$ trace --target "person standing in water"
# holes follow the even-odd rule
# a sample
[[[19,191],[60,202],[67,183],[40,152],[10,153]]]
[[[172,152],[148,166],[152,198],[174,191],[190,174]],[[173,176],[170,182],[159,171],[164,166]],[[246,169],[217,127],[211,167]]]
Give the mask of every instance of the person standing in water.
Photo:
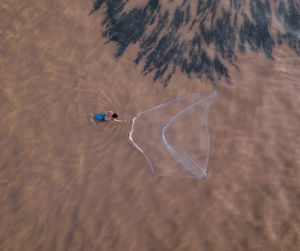
[[[113,112],[114,111],[110,111],[106,112],[102,114],[98,114],[94,115],[94,119],[100,121],[106,121],[117,122],[122,123],[127,121],[125,120],[118,120],[117,117],[118,119],[118,114]]]

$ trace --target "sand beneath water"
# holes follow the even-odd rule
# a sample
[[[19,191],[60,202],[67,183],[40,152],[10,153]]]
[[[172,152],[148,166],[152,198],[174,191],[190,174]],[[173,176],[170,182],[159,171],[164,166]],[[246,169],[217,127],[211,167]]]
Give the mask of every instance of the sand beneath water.
[[[152,76],[140,74],[141,66],[136,67],[131,63],[136,56],[136,48],[132,47],[118,61],[114,60],[115,45],[106,43],[100,32],[101,12],[90,15],[91,1],[56,1],[34,0],[26,1],[12,0],[1,3],[0,12],[0,216],[0,250],[6,251],[61,250],[121,250],[194,251],[247,250],[298,250],[300,243],[300,189],[299,185],[300,173],[299,123],[300,113],[300,59],[289,47],[281,46],[274,50],[275,61],[268,60],[260,53],[250,53],[238,57],[239,71],[231,70],[233,85],[229,86],[224,82],[216,83],[220,93],[210,108],[208,123],[211,136],[211,153],[209,163],[209,175],[205,181],[182,178],[163,178],[152,175],[144,157],[128,140],[131,119],[138,113],[168,100],[195,91],[216,89],[207,80],[189,79],[178,71],[166,89],[159,82],[153,83]],[[103,124],[93,125],[90,120],[90,112],[100,112],[108,109],[117,110],[121,118],[130,121],[124,125]]]

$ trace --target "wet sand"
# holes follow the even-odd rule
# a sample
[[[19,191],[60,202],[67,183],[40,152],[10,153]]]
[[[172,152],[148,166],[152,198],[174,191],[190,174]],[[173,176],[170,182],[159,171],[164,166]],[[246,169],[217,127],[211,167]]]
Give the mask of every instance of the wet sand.
[[[189,79],[178,71],[165,89],[159,82],[153,83],[153,76],[140,74],[142,66],[131,64],[136,55],[136,48],[132,47],[117,62],[113,57],[116,47],[100,35],[101,12],[90,15],[91,3],[87,1],[25,1],[12,0],[1,4],[0,11],[0,237],[0,250],[8,251],[57,250],[204,250],[273,250],[298,250],[300,243],[299,185],[300,171],[299,125],[300,59],[291,49],[284,45],[275,49],[273,62],[257,52],[238,56],[239,71],[231,70],[232,85],[228,85],[223,81],[217,83],[217,87],[212,86],[208,80]],[[210,108],[208,122],[211,138],[211,148],[208,177],[204,182],[187,178],[163,178],[152,175],[144,157],[128,140],[130,122],[124,125],[101,124],[93,125],[90,120],[90,113],[111,109],[118,111],[120,117],[129,121],[138,113],[175,97],[196,91],[216,88],[221,92]]]

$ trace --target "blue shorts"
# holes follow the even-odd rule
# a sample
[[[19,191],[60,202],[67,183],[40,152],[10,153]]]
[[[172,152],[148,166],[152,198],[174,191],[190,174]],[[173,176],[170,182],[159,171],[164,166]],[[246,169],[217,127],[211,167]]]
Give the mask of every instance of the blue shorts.
[[[105,121],[105,118],[106,114],[98,114],[94,116],[94,119],[99,120]]]

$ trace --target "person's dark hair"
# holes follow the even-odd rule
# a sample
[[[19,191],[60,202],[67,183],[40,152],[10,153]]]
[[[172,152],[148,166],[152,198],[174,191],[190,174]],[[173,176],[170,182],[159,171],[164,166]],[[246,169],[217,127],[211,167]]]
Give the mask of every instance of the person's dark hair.
[[[118,114],[117,113],[113,113],[112,116],[114,118],[118,118]]]

